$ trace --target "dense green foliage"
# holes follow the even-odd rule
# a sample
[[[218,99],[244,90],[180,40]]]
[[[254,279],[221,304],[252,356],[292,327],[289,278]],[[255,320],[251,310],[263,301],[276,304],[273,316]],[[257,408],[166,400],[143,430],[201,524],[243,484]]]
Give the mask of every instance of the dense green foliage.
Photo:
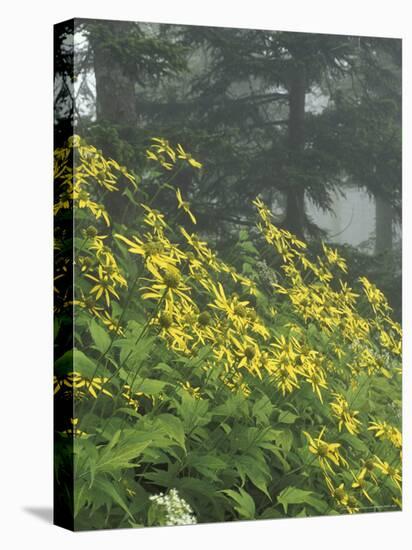
[[[400,261],[396,251],[401,213],[401,40],[382,38],[326,35],[259,30],[201,27],[80,19],[62,27],[56,38],[56,144],[61,147],[73,124],[79,133],[108,155],[141,174],[144,184],[153,177],[141,172],[145,149],[152,135],[167,135],[171,141],[183,141],[188,149],[207,161],[205,169],[193,177],[188,166],[181,167],[178,179],[179,186],[196,209],[198,227],[220,251],[227,252],[235,241],[240,224],[249,228],[253,214],[252,201],[258,193],[275,213],[279,225],[309,241],[332,238],[312,212],[313,206],[333,213],[334,197],[354,186],[367,193],[376,204],[376,227],[368,252],[353,250],[360,263],[369,266],[371,252],[375,252],[372,275],[385,291],[398,319],[401,315],[399,299]],[[118,223],[127,204],[119,195],[107,205],[111,218]],[[168,216],[170,201],[160,195],[157,203]]]
[[[238,231],[225,255],[217,254],[201,233],[194,233],[197,214],[175,183],[183,169],[195,175],[205,168],[180,145],[173,146],[163,139],[154,139],[144,155],[147,159],[137,177],[75,135],[65,146],[55,151],[56,203],[56,343],[55,388],[58,411],[66,411],[56,426],[56,481],[68,514],[74,514],[75,529],[85,529],[304,516],[400,508],[401,504],[400,329],[383,294],[365,277],[348,284],[346,261],[326,244],[317,254],[300,239],[274,224],[271,212],[260,199],[253,198],[254,212],[249,228]],[[110,219],[110,202],[119,194],[127,207],[120,220]],[[74,495],[64,481],[74,468]],[[74,342],[67,337],[74,313]],[[168,216],[158,209],[167,202]],[[75,234],[70,234],[74,214]]]

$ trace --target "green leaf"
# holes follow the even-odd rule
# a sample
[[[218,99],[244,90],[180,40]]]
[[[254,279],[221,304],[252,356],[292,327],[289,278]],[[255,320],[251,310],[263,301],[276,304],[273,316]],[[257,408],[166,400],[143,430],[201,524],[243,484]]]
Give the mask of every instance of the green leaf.
[[[178,406],[178,410],[183,420],[186,433],[191,432],[197,426],[203,426],[209,422],[210,416],[208,413],[209,404],[206,399],[197,399],[193,397],[186,391],[182,389],[181,402]]]
[[[270,508],[266,508],[259,516],[258,519],[277,519],[282,518],[284,517],[281,512],[274,507],[268,507]]]
[[[87,486],[86,482],[82,480],[78,480],[74,485],[74,512],[73,510],[74,519],[78,515],[80,511],[87,502],[87,492],[86,490]]]
[[[307,504],[311,506],[321,513],[325,512],[328,506],[327,503],[315,497],[313,492],[304,490],[291,486],[289,486],[282,491],[278,496],[277,501],[283,506],[285,514],[287,513],[289,504]]]
[[[133,409],[129,407],[119,407],[121,408],[117,408],[116,411],[117,413],[121,413],[134,418],[140,418],[141,416],[138,412]]]
[[[119,442],[122,432],[120,429],[116,431],[107,445],[106,450],[110,450]]]
[[[149,395],[156,395],[161,394],[167,384],[167,382],[155,379],[143,378],[138,377],[133,383],[131,387],[133,392],[142,392]]]
[[[71,350],[65,353],[59,358],[54,362],[54,371],[57,376],[64,376],[73,371],[74,370],[73,359],[73,351]]]
[[[277,420],[281,423],[289,424],[293,424],[296,420],[298,416],[289,411],[281,411]]]
[[[56,340],[58,334],[60,329],[60,324],[61,326],[60,320],[56,317],[55,316],[53,323],[54,336],[54,340]]]
[[[239,239],[240,241],[244,241],[248,240],[249,236],[249,232],[245,229],[241,229],[239,232]]]
[[[209,478],[209,480],[199,479],[192,477],[184,477],[173,480],[173,486],[177,488],[183,494],[189,494],[200,497],[208,499],[214,500],[220,496],[217,492],[215,487]]]
[[[80,373],[84,378],[90,378],[96,373],[96,365],[94,361],[90,359],[81,351],[75,348],[65,353],[65,354],[55,361],[54,367],[56,375],[64,376],[73,371]]]
[[[240,243],[239,244],[239,245],[242,250],[243,251],[249,254],[258,254],[258,251],[254,245],[251,241],[244,241]]]
[[[210,454],[201,455],[195,452],[191,452],[187,457],[186,461],[186,465],[192,467],[204,476],[213,480],[214,482],[219,480],[217,473],[227,468],[228,467],[227,463],[220,458],[214,454]]]
[[[211,346],[209,345],[204,345],[199,351],[196,356],[194,356],[188,359],[183,357],[182,362],[185,363],[185,367],[189,367],[193,368],[202,366],[202,364],[206,358],[210,356],[211,352]]]
[[[341,435],[340,439],[347,442],[354,449],[363,453],[369,454],[369,449],[367,445],[357,437],[353,435],[348,433],[349,434],[345,434]]]
[[[233,500],[237,503],[237,506],[234,506],[234,508],[239,514],[241,518],[250,519],[254,519],[256,510],[254,500],[244,489],[240,488],[238,492],[231,490],[223,490],[222,492],[226,494]]]
[[[177,417],[170,414],[162,414],[158,416],[158,420],[162,426],[166,431],[170,438],[177,442],[185,450],[185,434],[183,424],[181,420]]]
[[[95,488],[101,491],[108,496],[124,510],[133,521],[134,519],[126,503],[116,489],[114,483],[102,478],[95,480]]]
[[[236,461],[236,467],[243,481],[244,481],[246,477],[271,500],[271,497],[268,491],[267,484],[270,480],[270,472],[265,462],[256,460],[254,457],[244,456],[240,456]]]
[[[140,335],[143,329],[143,325],[136,324],[138,329],[133,330],[130,336],[121,340],[114,341],[113,347],[120,348],[120,362],[126,370],[135,369],[148,355],[153,347],[154,337],[144,337],[140,339]]]
[[[244,262],[242,266],[242,273],[245,275],[252,275],[256,272],[255,271],[250,263],[246,262]]]
[[[127,439],[129,440],[117,441],[113,444],[113,440],[107,445],[100,449],[99,457],[96,461],[94,468],[94,472],[101,472],[114,473],[119,472],[123,468],[127,468],[134,467],[136,460],[150,443],[150,441],[133,441],[133,439]],[[113,439],[118,439],[118,435],[116,433]]]
[[[356,386],[352,388],[347,392],[346,396],[348,403],[356,403],[356,409],[361,409],[365,404],[367,400],[370,388],[373,378],[366,374],[362,374],[357,378],[356,382],[357,382]]]
[[[217,416],[239,418],[248,414],[248,410],[247,401],[243,395],[239,393],[240,394],[232,394],[227,398],[225,402],[213,408],[213,415]]]
[[[153,370],[158,371],[159,371],[165,375],[170,377],[173,379],[178,379],[178,371],[167,364],[163,362],[159,362],[154,368],[153,366]]]
[[[122,194],[123,195],[127,197],[135,206],[140,206],[140,203],[135,199],[133,194],[131,190],[127,187],[126,187]]]
[[[287,453],[291,450],[293,441],[293,434],[290,429],[286,429],[284,430],[280,430],[278,433],[277,437],[276,442],[281,448],[285,453]]]
[[[108,349],[111,343],[111,339],[107,331],[94,320],[92,320],[89,326],[91,335],[93,340],[96,347],[101,353],[105,353]]]
[[[269,417],[271,414],[274,408],[269,398],[265,395],[259,399],[254,403],[252,410],[252,415],[262,422],[267,422]]]

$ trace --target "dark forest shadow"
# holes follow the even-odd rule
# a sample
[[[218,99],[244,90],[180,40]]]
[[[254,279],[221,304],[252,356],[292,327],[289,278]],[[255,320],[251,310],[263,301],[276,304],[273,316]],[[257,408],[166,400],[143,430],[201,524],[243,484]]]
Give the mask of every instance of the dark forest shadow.
[[[53,511],[52,507],[42,507],[30,506],[28,507],[24,507],[23,510],[27,513],[32,515],[50,524],[54,523],[53,522]]]

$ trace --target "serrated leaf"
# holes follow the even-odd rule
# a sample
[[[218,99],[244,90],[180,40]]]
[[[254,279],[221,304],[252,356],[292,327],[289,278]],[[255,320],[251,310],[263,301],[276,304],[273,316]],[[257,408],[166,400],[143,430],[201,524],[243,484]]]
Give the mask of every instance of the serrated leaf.
[[[293,424],[296,420],[299,417],[293,413],[289,411],[281,411],[277,420],[281,423],[289,424]]]
[[[157,395],[161,393],[167,384],[167,382],[155,379],[143,378],[138,377],[131,386],[132,392],[141,392],[148,395]]]
[[[60,329],[60,320],[56,317],[55,317],[53,322],[54,340],[56,339]]]
[[[216,416],[231,417],[235,418],[244,416],[244,414],[248,412],[247,401],[243,395],[239,393],[240,394],[234,394],[229,396],[223,404],[219,405],[213,409],[213,415]]]
[[[125,441],[117,442],[114,446],[110,447],[109,445],[102,447],[99,453],[99,457],[96,461],[94,468],[95,472],[102,472],[113,473],[118,472],[123,468],[127,468],[134,467],[136,460],[150,443],[150,441],[139,441],[127,440]]]
[[[283,430],[279,430],[276,440],[277,445],[279,445],[284,452],[287,453],[291,450],[292,445],[293,441],[293,434],[290,429],[287,429]]]
[[[74,497],[73,501],[74,507],[73,515],[75,519],[82,508],[85,504],[87,500],[87,490],[86,492],[87,485],[85,481],[79,480],[74,485]]]
[[[247,519],[254,519],[256,510],[254,501],[252,497],[243,489],[239,487],[239,492],[232,490],[223,490],[222,492],[226,494],[233,500],[237,503],[237,506],[234,506],[234,509],[239,513],[240,517]]]
[[[88,378],[92,377],[96,371],[96,363],[90,359],[81,351],[75,348],[65,353],[65,354],[55,361],[54,367],[56,375],[63,376],[74,371],[80,373],[83,377]]]
[[[208,423],[210,416],[208,413],[209,404],[206,399],[196,399],[183,389],[182,391],[181,398],[181,402],[178,406],[178,411],[183,420],[185,431],[187,433],[193,430],[195,426],[202,426]]]
[[[267,421],[272,412],[274,408],[269,398],[265,395],[259,399],[254,403],[252,410],[252,415],[259,420],[264,422]]]
[[[340,438],[341,440],[345,441],[354,448],[354,449],[363,453],[369,454],[369,449],[367,445],[357,437],[353,435],[348,433],[349,434],[342,434]]]
[[[239,232],[239,240],[243,242],[244,241],[248,240],[249,236],[249,232],[245,229],[241,229]]]
[[[315,497],[313,492],[304,490],[291,486],[289,486],[282,491],[278,496],[277,501],[283,506],[285,514],[287,513],[289,504],[307,504],[311,506],[321,513],[324,513],[328,507],[327,503]]]
[[[120,348],[120,363],[126,370],[130,370],[130,368],[135,368],[137,363],[139,364],[146,358],[153,346],[154,337],[145,337],[139,340],[139,332],[134,331],[132,336],[117,341],[113,344],[115,348]],[[143,331],[143,327],[139,327],[139,331]]]
[[[219,480],[217,473],[224,469],[228,467],[227,463],[220,458],[214,454],[209,454],[201,455],[195,452],[191,452],[187,457],[186,462],[187,465],[192,467],[200,473],[206,477],[212,479],[214,482]]]
[[[251,241],[242,241],[239,245],[243,252],[245,252],[251,254],[258,254],[258,251],[254,245]]]
[[[102,478],[95,480],[95,490],[97,489],[101,491],[107,495],[125,511],[132,520],[134,519],[126,503],[122,497],[116,489],[114,483]]]
[[[54,362],[54,373],[58,376],[64,376],[73,371],[74,370],[73,361],[73,349],[65,353]]]
[[[89,327],[92,338],[94,343],[96,347],[101,353],[105,353],[108,349],[111,343],[111,339],[109,335],[105,329],[101,326],[93,319],[90,323]]]
[[[256,460],[252,457],[244,456],[240,456],[236,462],[237,469],[244,483],[245,477],[246,477],[271,500],[271,497],[268,491],[267,484],[270,480],[270,474],[269,470],[264,462]]]
[[[161,414],[157,419],[170,437],[180,445],[184,449],[186,449],[185,444],[185,434],[183,424],[181,420],[177,417],[170,414]]]

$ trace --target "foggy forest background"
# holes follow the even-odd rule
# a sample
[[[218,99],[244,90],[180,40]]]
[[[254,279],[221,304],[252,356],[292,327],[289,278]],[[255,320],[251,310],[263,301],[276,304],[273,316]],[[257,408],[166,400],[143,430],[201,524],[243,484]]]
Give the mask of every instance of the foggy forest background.
[[[144,150],[152,137],[161,137],[183,144],[205,167],[194,176],[189,167],[178,174],[179,186],[190,201],[198,219],[198,230],[219,250],[229,250],[240,228],[253,226],[251,202],[258,194],[270,205],[279,225],[308,240],[315,249],[322,239],[343,248],[353,279],[364,273],[386,293],[398,319],[401,314],[401,41],[396,39],[142,23],[77,20],[73,36],[71,22],[56,35],[55,124],[56,145],[60,145],[73,130],[140,176],[142,188],[151,181]],[[123,210],[120,198],[109,205],[113,219],[121,220]],[[168,212],[168,203],[161,205],[163,211]]]

